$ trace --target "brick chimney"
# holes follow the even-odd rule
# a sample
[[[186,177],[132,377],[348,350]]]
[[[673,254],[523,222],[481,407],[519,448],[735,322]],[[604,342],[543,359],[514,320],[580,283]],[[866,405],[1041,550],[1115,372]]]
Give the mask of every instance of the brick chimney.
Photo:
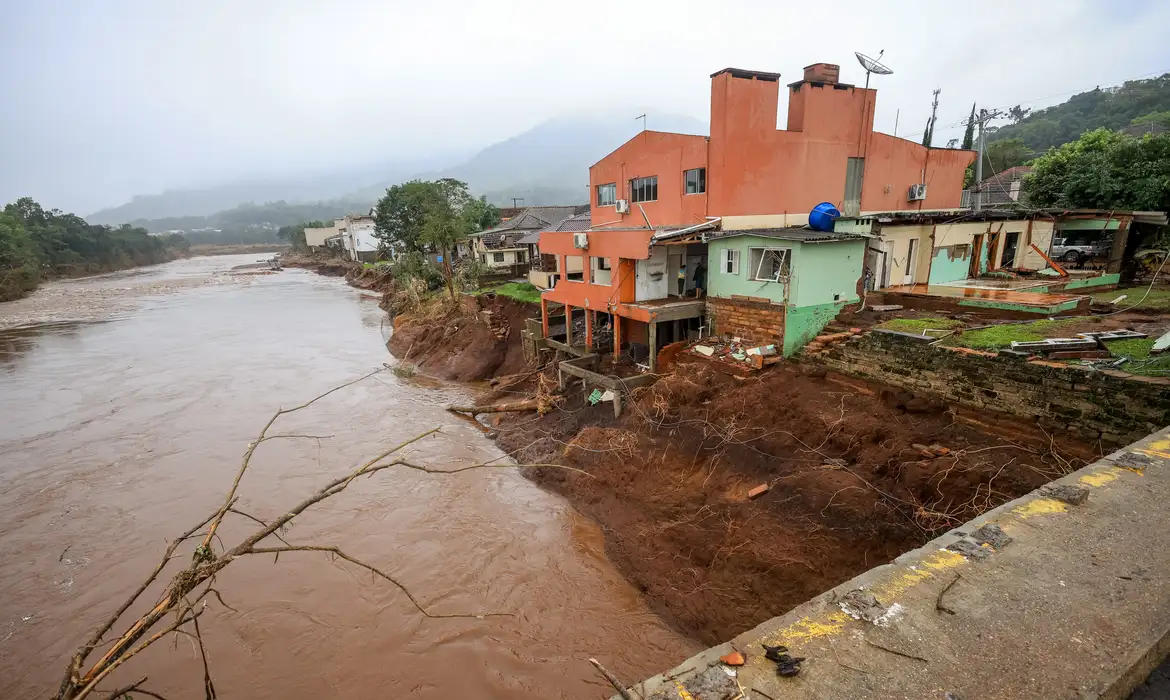
[[[839,83],[840,69],[839,65],[824,63],[815,63],[804,68],[803,80],[809,82],[817,82],[831,84]]]

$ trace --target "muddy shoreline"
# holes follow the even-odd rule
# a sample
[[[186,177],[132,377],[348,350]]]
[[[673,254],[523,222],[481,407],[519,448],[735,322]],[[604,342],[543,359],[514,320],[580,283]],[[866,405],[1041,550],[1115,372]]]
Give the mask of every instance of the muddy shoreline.
[[[563,464],[589,473],[528,469],[525,476],[560,496],[603,529],[607,556],[643,594],[650,606],[675,629],[707,645],[730,638],[866,570],[882,564],[986,510],[1031,491],[1095,455],[1093,446],[1067,441],[1056,448],[1040,430],[1005,419],[1004,432],[988,430],[995,417],[958,416],[942,405],[819,370],[814,364],[787,362],[746,380],[715,372],[703,363],[681,365],[655,385],[638,391],[621,419],[614,419],[610,404],[588,405],[579,386],[570,385],[557,410],[539,417],[531,413],[496,414],[485,420],[501,447],[521,463]],[[420,372],[465,382],[495,378],[493,401],[515,400],[556,385],[555,369],[538,372],[524,364],[518,337],[492,335],[482,313],[465,310],[439,319],[398,315],[389,348],[401,360],[408,351]],[[489,318],[505,318],[515,334],[533,308],[506,300],[482,301]],[[762,497],[750,499],[747,492],[764,483],[770,488]],[[933,446],[941,454],[923,454],[923,446]]]

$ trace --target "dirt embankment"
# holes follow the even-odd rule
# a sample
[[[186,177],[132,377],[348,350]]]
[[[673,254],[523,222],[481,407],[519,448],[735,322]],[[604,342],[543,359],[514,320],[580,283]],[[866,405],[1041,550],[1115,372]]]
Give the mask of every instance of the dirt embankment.
[[[476,381],[518,372],[526,368],[521,338],[526,319],[534,314],[535,306],[505,297],[487,294],[479,296],[462,296],[457,307],[445,299],[436,300],[416,311],[394,315],[394,331],[388,343],[390,352],[425,374],[439,378],[461,381]]]
[[[621,419],[613,419],[610,405],[583,406],[580,390],[571,388],[562,409],[535,420],[528,413],[499,421],[499,443],[522,463],[558,463],[588,471],[529,470],[531,478],[566,497],[605,531],[609,556],[643,592],[658,611],[684,631],[711,645],[725,640],[927,540],[985,510],[1023,494],[1080,465],[1092,450],[1082,445],[1062,444],[1055,454],[1046,435],[1016,429],[1011,442],[971,426],[939,406],[899,394],[873,390],[854,381],[783,364],[756,378],[736,380],[702,365],[684,365],[652,387],[640,390]],[[752,500],[747,492],[762,483],[771,489]],[[923,445],[945,455],[923,454]]]

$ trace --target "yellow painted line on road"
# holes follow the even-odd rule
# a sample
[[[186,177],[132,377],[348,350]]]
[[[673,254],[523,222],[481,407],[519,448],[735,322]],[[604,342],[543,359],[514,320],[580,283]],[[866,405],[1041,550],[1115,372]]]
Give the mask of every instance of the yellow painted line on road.
[[[1112,467],[1093,473],[1084,475],[1079,478],[1079,482],[1085,485],[1093,487],[1098,487],[1118,479],[1122,470],[1117,467]]]
[[[1024,520],[1043,515],[1058,513],[1063,513],[1068,511],[1068,506],[1063,502],[1055,499],[1047,498],[1038,498],[1032,500],[1025,504],[1017,507],[1012,512],[1018,514],[1020,518]]]

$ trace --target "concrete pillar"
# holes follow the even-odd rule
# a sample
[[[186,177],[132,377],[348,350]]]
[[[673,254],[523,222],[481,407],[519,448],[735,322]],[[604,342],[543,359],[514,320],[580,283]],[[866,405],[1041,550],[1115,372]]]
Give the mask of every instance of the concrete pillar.
[[[653,319],[649,323],[649,368],[652,373],[656,371],[657,337],[657,324]]]
[[[614,391],[613,405],[614,409],[614,418],[620,418],[622,410],[622,393],[620,389]]]
[[[564,306],[564,310],[566,329],[566,336],[565,341],[567,345],[572,345],[572,307],[566,303]]]
[[[621,344],[622,340],[621,333],[622,317],[615,315],[611,315],[614,331],[614,343],[613,352],[615,359],[620,357],[621,352]]]
[[[585,345],[588,351],[592,351],[593,345],[593,318],[594,314],[592,310],[588,309],[584,309],[585,319]]]
[[[543,298],[541,300],[541,313],[543,337],[547,338],[549,334],[549,317],[547,300]]]

